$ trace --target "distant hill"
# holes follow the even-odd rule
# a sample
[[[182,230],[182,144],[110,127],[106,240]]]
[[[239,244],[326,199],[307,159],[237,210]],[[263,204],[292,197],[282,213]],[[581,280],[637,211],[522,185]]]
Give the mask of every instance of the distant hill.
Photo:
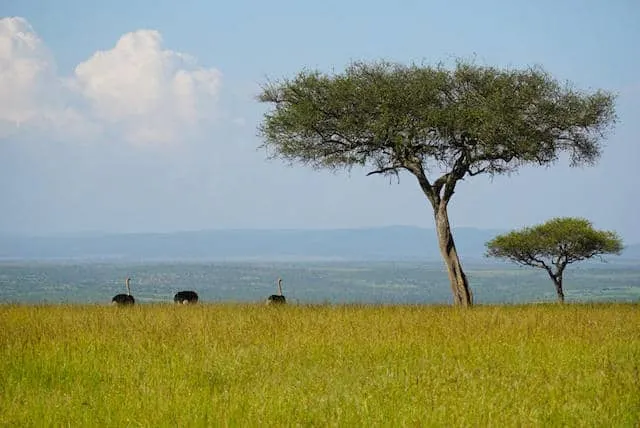
[[[38,259],[61,258],[106,259],[324,259],[371,260],[440,259],[435,230],[415,227],[392,226],[376,228],[313,230],[214,230],[170,233],[118,234],[99,235],[35,237],[9,236],[0,237],[0,258]],[[484,230],[471,228],[459,228],[454,230],[457,247],[464,257],[482,257],[485,242],[501,231]]]
[[[315,230],[214,230],[170,233],[120,234],[37,237],[9,236],[0,237],[0,259],[108,259],[131,260],[188,260],[272,259],[291,260],[317,259],[356,260],[441,260],[434,229],[400,226],[374,228]],[[505,231],[471,228],[454,228],[454,234],[458,250],[463,260],[484,260],[485,242]],[[628,246],[622,258],[640,259],[640,244]]]
[[[622,254],[622,257],[631,259],[640,260],[640,244],[634,244],[630,245],[626,245],[624,250]]]

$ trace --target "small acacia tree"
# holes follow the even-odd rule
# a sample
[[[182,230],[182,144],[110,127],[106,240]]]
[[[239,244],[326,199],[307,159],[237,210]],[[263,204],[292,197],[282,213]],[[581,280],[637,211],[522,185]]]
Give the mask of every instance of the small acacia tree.
[[[542,268],[547,271],[555,286],[559,302],[563,303],[565,298],[563,288],[563,273],[568,264],[607,254],[620,254],[623,248],[622,240],[615,232],[595,230],[588,220],[580,218],[554,218],[543,224],[511,232],[507,234],[501,235],[486,243],[487,249],[487,256],[507,259],[521,265]]]
[[[513,172],[525,164],[546,165],[555,162],[563,152],[568,152],[572,165],[594,164],[600,156],[600,142],[606,130],[615,122],[614,96],[602,91],[584,93],[559,83],[541,69],[507,70],[478,66],[459,61],[453,70],[441,66],[407,66],[385,62],[353,63],[342,73],[329,75],[316,71],[302,71],[295,78],[265,83],[258,99],[274,106],[265,115],[259,130],[270,156],[317,168],[337,169],[358,166],[370,167],[368,174],[398,174],[404,171],[413,175],[432,207],[440,250],[447,267],[455,304],[469,306],[473,303],[472,293],[462,268],[451,231],[447,209],[459,180],[480,174],[494,175]]]

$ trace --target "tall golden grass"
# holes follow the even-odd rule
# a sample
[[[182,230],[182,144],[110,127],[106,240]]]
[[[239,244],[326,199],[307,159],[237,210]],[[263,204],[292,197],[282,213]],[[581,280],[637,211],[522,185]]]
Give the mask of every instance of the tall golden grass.
[[[282,307],[241,304],[203,304],[192,306],[157,304],[122,308],[107,306],[34,306],[0,305],[0,426],[318,426],[638,426],[640,422],[640,304],[478,306],[471,310],[434,306],[287,305]]]

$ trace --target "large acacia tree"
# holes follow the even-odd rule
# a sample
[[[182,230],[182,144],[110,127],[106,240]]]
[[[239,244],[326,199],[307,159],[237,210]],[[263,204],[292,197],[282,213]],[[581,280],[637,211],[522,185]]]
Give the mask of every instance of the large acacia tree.
[[[462,268],[451,231],[447,208],[459,181],[467,177],[482,174],[492,175],[510,173],[525,165],[549,165],[566,152],[572,165],[594,164],[600,156],[602,138],[615,121],[614,96],[604,91],[583,92],[561,83],[539,68],[506,70],[458,61],[455,67],[407,65],[379,61],[370,63],[354,62],[343,72],[327,74],[319,71],[302,71],[293,78],[267,82],[263,85],[259,100],[271,104],[273,108],[266,112],[259,131],[270,156],[317,168],[337,169],[361,166],[370,168],[368,174],[396,175],[406,171],[414,176],[433,210],[440,251],[447,267],[455,304],[470,306],[473,302],[472,293]]]
[[[528,227],[498,236],[486,243],[487,251],[487,256],[507,259],[521,265],[545,269],[555,286],[559,303],[563,303],[565,298],[563,287],[563,275],[566,267],[570,264],[606,254],[614,254],[619,255],[623,249],[622,239],[613,231],[597,231],[587,219],[566,217],[567,218],[554,218],[545,223],[532,227]]]

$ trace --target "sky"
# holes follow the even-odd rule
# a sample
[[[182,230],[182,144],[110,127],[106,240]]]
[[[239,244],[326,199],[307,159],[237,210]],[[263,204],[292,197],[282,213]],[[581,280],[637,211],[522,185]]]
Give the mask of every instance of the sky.
[[[255,101],[265,80],[291,77],[305,68],[339,72],[353,60],[387,60],[405,63],[452,63],[457,58],[471,59],[477,64],[512,68],[540,65],[558,79],[584,90],[606,89],[617,94],[618,124],[606,140],[603,155],[596,167],[570,168],[565,160],[547,168],[526,168],[511,176],[469,178],[459,184],[449,209],[452,226],[509,229],[540,223],[556,216],[585,216],[599,228],[618,231],[627,245],[640,242],[640,167],[640,72],[640,3],[636,0],[544,0],[358,1],[217,1],[113,0],[102,2],[62,0],[54,1],[0,0],[0,234],[42,235],[96,232],[168,232],[188,230],[254,228],[264,229],[343,228],[397,225],[434,226],[431,208],[412,176],[401,174],[399,182],[380,176],[367,177],[364,169],[335,173],[311,170],[267,158],[256,129],[269,107]]]

